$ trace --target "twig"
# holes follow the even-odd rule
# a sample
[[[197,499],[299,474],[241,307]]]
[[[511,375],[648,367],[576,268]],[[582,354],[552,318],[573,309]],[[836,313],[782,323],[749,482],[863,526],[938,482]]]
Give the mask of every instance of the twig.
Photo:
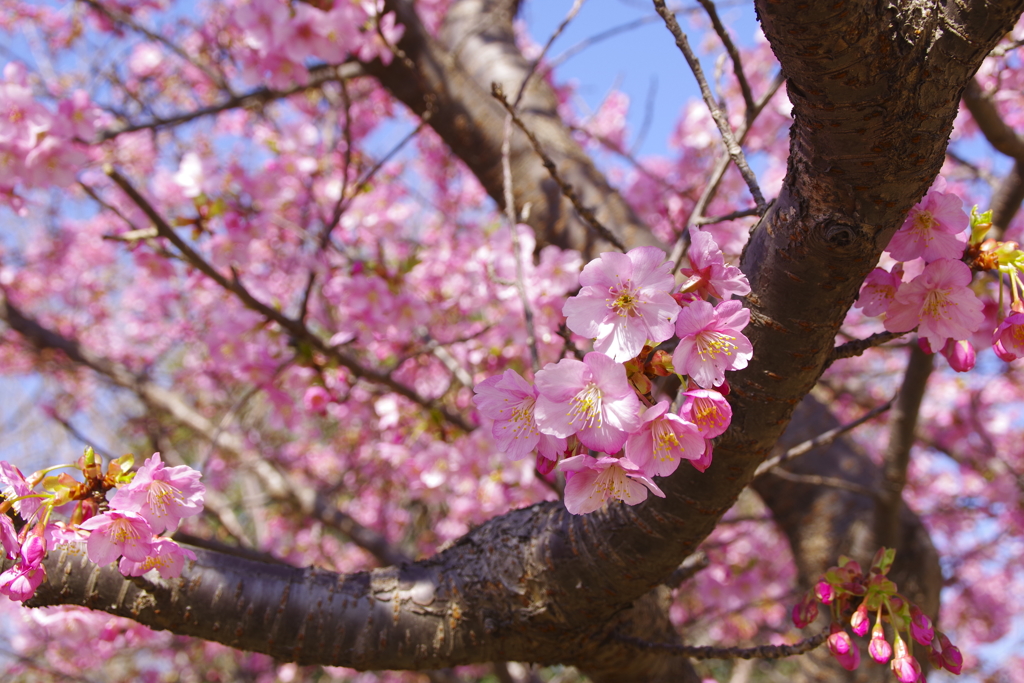
[[[315,67],[310,70],[310,80],[304,85],[299,85],[283,90],[275,90],[265,87],[258,88],[248,93],[233,96],[221,102],[194,110],[166,117],[157,117],[145,122],[120,126],[99,132],[93,144],[99,144],[123,134],[143,130],[156,129],[184,124],[193,120],[237,108],[251,108],[322,86],[326,83],[355,77],[363,73],[361,66],[355,63],[349,63],[336,67]]]
[[[512,112],[506,115],[501,153],[505,215],[510,232],[515,268],[515,287],[523,308],[526,337],[527,344],[530,350],[532,367],[535,374],[540,368],[540,362],[532,308],[525,288],[523,263],[518,231],[518,224],[515,207],[513,180],[510,159],[510,154],[512,131]]]
[[[828,632],[826,631],[791,645],[764,645],[748,648],[725,648],[710,646],[690,646],[667,643],[655,643],[617,633],[614,637],[619,641],[633,645],[641,649],[659,651],[700,660],[709,659],[778,659],[803,654],[817,648],[828,639]]]
[[[718,159],[705,188],[689,217],[687,227],[696,226],[703,216],[703,213],[716,195],[721,182],[732,160],[727,150]],[[751,129],[754,121],[768,103],[774,96],[785,80],[781,70],[775,77],[767,90],[756,103],[753,116],[741,126],[738,137],[740,144],[744,142]],[[678,268],[683,254],[689,243],[689,230],[684,230],[674,246],[669,258],[672,263]]]
[[[877,500],[880,500],[880,493],[876,490],[836,477],[795,473],[779,468],[775,468],[770,471],[770,475],[789,481],[816,486],[821,486],[845,490]]]
[[[733,212],[728,214],[712,217],[702,217],[696,220],[695,224],[699,226],[707,225],[736,219],[751,216],[758,215],[758,209],[753,208]]]
[[[720,131],[724,143],[732,160],[740,171],[751,193],[760,214],[763,214],[767,206],[756,179],[748,164],[725,115],[715,101],[700,64],[689,45],[687,38],[672,13],[666,8],[664,0],[653,0],[656,10],[672,34],[697,80],[704,100]]]
[[[106,7],[95,0],[81,0],[99,13],[103,14],[116,23],[122,24],[145,36],[155,42],[159,42],[179,56],[179,57],[199,70],[213,83],[219,88],[226,92],[231,93],[230,86],[221,74],[217,74],[204,64],[190,55],[178,45],[165,37],[141,25],[129,14]]]
[[[468,433],[474,429],[461,415],[453,412],[435,400],[425,398],[409,387],[395,380],[386,374],[368,368],[336,347],[329,346],[326,342],[308,328],[302,320],[287,317],[283,313],[255,298],[241,282],[238,272],[233,268],[231,278],[226,277],[189,246],[129,181],[111,166],[107,166],[105,172],[151,220],[161,236],[169,240],[190,264],[226,290],[234,294],[248,308],[275,322],[298,339],[308,342],[315,350],[334,360],[352,372],[355,377],[382,385],[431,411],[435,411],[446,421]]]
[[[584,0],[574,0],[573,4],[566,16],[559,25],[553,32],[539,54],[533,62],[519,87],[513,103],[513,107],[518,107],[530,79],[534,74],[554,42],[564,31],[570,22],[575,18],[582,6]]]
[[[834,348],[832,354],[825,364],[826,369],[837,360],[859,356],[869,349],[879,346],[907,334],[907,332],[893,333],[895,332],[883,332],[873,334],[866,338],[851,341],[842,344]]]
[[[583,206],[571,185],[564,181],[558,173],[555,163],[543,150],[538,140],[515,113],[514,109],[507,100],[500,84],[492,82],[492,96],[502,104],[511,117],[513,122],[521,129],[530,141],[535,151],[541,158],[544,166],[559,187],[563,196],[569,199],[576,211],[590,226],[601,237],[612,244],[621,251],[626,252],[625,248],[615,235],[597,219],[592,210]]]
[[[714,4],[711,0],[697,0],[706,11],[733,64],[733,70],[741,90],[746,107],[745,117],[749,120],[755,109],[755,105],[751,89],[743,68],[740,54],[727,30],[721,22]]]
[[[895,395],[892,399],[874,408],[855,420],[830,430],[826,431],[811,439],[792,447],[782,454],[764,461],[756,470],[754,476],[756,478],[763,475],[782,463],[801,456],[816,448],[830,444],[837,438],[843,434],[850,431],[871,419],[889,410],[896,399]]]
[[[701,571],[709,566],[710,560],[706,553],[702,551],[698,551],[687,557],[683,562],[662,584],[670,588],[677,588],[683,583],[688,580]]]

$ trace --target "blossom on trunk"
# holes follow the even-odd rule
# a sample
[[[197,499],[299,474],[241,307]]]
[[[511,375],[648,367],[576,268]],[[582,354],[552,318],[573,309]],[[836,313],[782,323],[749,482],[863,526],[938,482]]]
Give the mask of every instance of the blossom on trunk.
[[[697,460],[705,450],[703,439],[697,426],[676,414],[669,412],[669,401],[662,401],[644,411],[642,423],[638,431],[630,435],[625,444],[625,455],[629,460],[640,468],[643,473],[649,476],[666,476],[673,473],[678,467],[681,460]]]
[[[725,380],[724,372],[745,368],[753,352],[751,342],[740,332],[750,320],[750,313],[738,300],[724,301],[714,308],[709,302],[696,301],[683,309],[676,322],[676,332],[680,340],[673,354],[673,364],[677,373],[688,375],[702,388],[709,389],[722,384]]]
[[[86,546],[89,559],[99,565],[107,565],[121,555],[135,561],[142,561],[149,555],[153,540],[153,532],[148,522],[138,513],[125,510],[110,510],[103,514],[93,517],[80,525],[80,529],[91,532]]]
[[[492,433],[501,450],[517,460],[527,456],[539,446],[540,455],[554,461],[566,450],[566,439],[540,433],[535,417],[537,390],[514,370],[508,368],[502,375],[491,377],[476,385],[473,401],[482,415],[493,420]]]
[[[686,293],[695,293],[705,296],[709,295],[721,300],[730,299],[733,295],[744,296],[751,292],[748,278],[738,267],[725,265],[723,253],[711,235],[691,225],[690,232],[691,244],[687,252],[690,263],[690,268],[681,268],[680,272],[689,279],[680,288]]]
[[[607,252],[586,265],[580,275],[581,293],[566,300],[563,310],[568,328],[577,334],[594,340],[594,349],[609,356],[617,362],[624,362],[638,355],[648,340],[656,344],[669,339],[673,333],[673,325],[679,312],[679,306],[668,292],[675,286],[670,263],[666,263],[664,252],[655,247],[638,247],[626,253]]]
[[[564,492],[564,499],[567,510],[573,514],[585,514],[598,509],[609,499],[618,499],[630,505],[635,505],[647,499],[648,490],[660,497],[665,497],[659,487],[648,477],[643,474],[638,466],[626,458],[616,458],[608,456],[597,459],[585,454],[569,457],[558,464],[558,468],[567,473],[567,481]]]
[[[540,431],[563,439],[575,434],[585,447],[612,454],[621,449],[630,433],[636,431],[640,424],[640,402],[628,382],[624,366],[601,353],[591,351],[582,360],[563,359],[556,364],[548,364],[536,374],[537,399],[534,414]]]
[[[680,413],[698,427],[703,437],[710,439],[718,436],[725,432],[731,422],[732,414],[731,406],[720,392],[712,389],[697,389],[684,392],[685,399]]]
[[[192,551],[182,547],[170,539],[160,538],[154,541],[151,548],[150,554],[140,561],[131,560],[126,557],[122,557],[119,563],[119,570],[125,576],[140,576],[155,568],[163,578],[176,578],[180,576],[186,559],[195,560],[196,556]]]
[[[198,514],[202,511],[205,488],[199,481],[200,473],[187,466],[164,467],[159,453],[154,453],[139,470],[131,483],[119,489],[110,502],[111,509],[139,513],[148,523],[155,534],[167,529],[174,529],[183,518]]]
[[[902,264],[896,264],[891,272],[876,267],[866,278],[861,288],[858,300],[854,303],[854,307],[860,307],[866,316],[879,316],[885,314],[894,299],[902,280],[903,270]]]
[[[891,332],[905,332],[917,327],[919,336],[925,337],[933,350],[944,348],[947,339],[959,340],[968,338],[984,322],[983,307],[981,302],[968,286],[973,278],[970,268],[962,262],[949,259],[940,259],[927,265],[922,273],[913,280],[900,286],[889,309],[884,323],[885,329]]]
[[[967,242],[965,231],[969,223],[962,200],[956,195],[939,191],[931,191],[910,211],[903,225],[890,241],[887,249],[894,259],[905,262],[922,257],[928,262],[944,258],[957,259],[962,255]]]

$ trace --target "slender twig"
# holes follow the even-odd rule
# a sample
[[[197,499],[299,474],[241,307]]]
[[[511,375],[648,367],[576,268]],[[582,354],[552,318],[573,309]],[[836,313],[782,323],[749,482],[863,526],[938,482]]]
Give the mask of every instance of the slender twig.
[[[244,94],[232,96],[221,102],[191,111],[165,117],[156,117],[148,121],[123,125],[100,131],[95,139],[94,144],[98,144],[123,134],[143,130],[152,130],[184,124],[199,118],[216,114],[235,108],[253,108],[309,90],[320,87],[326,83],[352,78],[363,73],[361,66],[355,63],[347,63],[340,66],[316,67],[310,70],[310,79],[306,84],[280,90],[261,87]]]
[[[760,214],[763,214],[767,206],[756,179],[747,162],[739,144],[724,113],[716,102],[699,62],[689,45],[688,39],[673,15],[666,7],[664,0],[654,0],[656,11],[661,15],[697,80],[704,100],[719,130],[726,148],[732,160],[739,170],[751,193]]]
[[[245,306],[277,324],[296,338],[307,342],[317,351],[332,359],[352,372],[355,377],[387,387],[396,393],[440,415],[444,420],[468,433],[474,429],[461,415],[453,412],[436,400],[425,398],[409,387],[395,380],[386,374],[366,367],[356,359],[350,356],[337,347],[333,347],[311,331],[302,320],[290,318],[253,296],[240,280],[239,274],[232,266],[230,278],[219,272],[176,233],[167,222],[128,180],[111,166],[104,169],[107,174],[149,218],[160,234],[175,246],[187,262],[239,299]]]
[[[696,226],[703,217],[704,212],[715,196],[727,170],[733,161],[727,150],[718,159],[706,186],[689,217],[687,227]],[[755,119],[762,112],[781,86],[785,79],[780,70],[775,77],[766,91],[755,104],[754,113],[747,122],[741,125],[738,135],[740,145],[744,142],[752,127]],[[678,269],[682,256],[689,244],[689,229],[683,231],[673,248],[669,259]]]
[[[360,524],[308,485],[301,485],[275,468],[268,460],[250,453],[243,440],[234,434],[220,431],[204,416],[200,414],[175,393],[124,367],[83,347],[78,343],[46,328],[27,316],[0,291],[0,319],[39,351],[50,349],[60,351],[73,363],[90,368],[116,385],[131,391],[150,409],[165,415],[177,424],[195,432],[235,457],[254,472],[266,488],[271,498],[297,508],[299,512],[316,518],[370,553],[384,565],[398,564],[409,559],[402,551],[395,547],[381,534]],[[225,528],[235,534],[240,527],[229,522]],[[170,457],[173,449],[167,449]]]
[[[507,100],[500,84],[492,82],[492,96],[502,104],[511,117],[513,122],[522,130],[529,140],[534,150],[542,158],[542,163],[552,178],[560,188],[562,195],[570,201],[577,212],[590,226],[600,236],[625,253],[626,249],[615,235],[597,219],[593,211],[584,206],[571,185],[561,178],[554,162],[543,150],[539,141],[516,114],[514,109]]]
[[[202,62],[195,58],[179,46],[162,35],[140,24],[130,15],[122,11],[109,8],[94,0],[81,0],[86,4],[98,12],[104,15],[113,21],[128,27],[155,42],[161,43],[185,61],[199,70],[214,84],[223,91],[230,93],[232,89],[222,75],[215,72]]]
[[[538,56],[532,62],[527,73],[519,87],[513,102],[513,108],[518,107],[525,92],[528,83],[531,78],[557,38],[561,35],[578,13],[582,6],[584,0],[574,0],[573,4],[566,16],[555,30],[554,30]]]
[[[771,475],[788,481],[816,486],[829,487],[856,493],[878,501],[881,495],[878,491],[841,478],[827,476],[796,473],[779,468],[775,468],[770,471]]]
[[[755,472],[755,478],[763,475],[783,463],[803,455],[816,448],[830,444],[837,438],[875,417],[887,411],[891,408],[896,397],[893,398],[869,411],[859,418],[835,428],[824,432],[813,438],[789,448],[785,453],[764,461]]]
[[[722,42],[733,64],[733,70],[741,90],[746,107],[746,116],[748,120],[754,111],[755,105],[751,89],[743,68],[740,54],[726,28],[721,22],[714,3],[710,0],[697,0],[707,13],[717,34]]]
[[[862,355],[866,351],[870,349],[881,345],[907,334],[907,332],[893,333],[895,332],[882,332],[873,334],[868,337],[863,339],[859,339],[844,343],[834,348],[832,354],[826,363],[825,368],[828,368],[831,364],[837,360],[849,358]]]
[[[687,557],[683,562],[662,584],[670,588],[677,588],[682,584],[710,565],[710,559],[706,553],[702,551],[698,551]]]
[[[720,222],[728,221],[750,216],[758,215],[758,209],[754,208],[736,211],[724,215],[711,217],[702,217],[696,220],[695,224],[699,226],[708,225]]]
[[[709,659],[778,659],[803,654],[816,648],[825,642],[829,635],[826,631],[791,645],[765,645],[748,648],[725,648],[710,646],[690,646],[667,643],[655,643],[617,633],[615,639],[642,649],[659,651],[700,660]]]
[[[532,366],[534,373],[540,370],[540,362],[535,329],[533,310],[526,292],[524,271],[515,206],[513,180],[510,157],[512,130],[512,115],[510,111],[505,120],[504,131],[501,154],[506,222],[510,231],[515,269],[515,287],[523,309],[527,345],[530,349]]]

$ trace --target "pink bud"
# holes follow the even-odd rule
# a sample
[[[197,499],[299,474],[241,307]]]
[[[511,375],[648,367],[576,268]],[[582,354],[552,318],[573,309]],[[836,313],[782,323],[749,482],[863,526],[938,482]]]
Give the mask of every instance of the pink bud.
[[[852,641],[848,633],[840,629],[837,624],[833,624],[831,633],[827,640],[829,649],[831,653],[844,668],[849,671],[853,671],[858,667],[860,660],[860,653],[859,649]]]
[[[832,603],[835,597],[833,586],[826,581],[819,581],[815,588],[815,593],[819,601],[827,605]]]
[[[934,638],[934,630],[932,627],[931,620],[915,605],[911,605],[910,610],[911,619],[910,628],[911,635],[920,645],[928,646]]]
[[[880,621],[877,621],[872,629],[871,639],[868,648],[869,655],[876,661],[883,664],[890,660],[892,653],[892,649],[885,637],[884,630]]]
[[[968,372],[974,368],[976,360],[975,350],[969,341],[965,340],[956,340],[950,339],[946,344],[942,350],[942,355],[946,357],[949,364],[952,369],[957,372]]]
[[[818,615],[818,609],[816,603],[811,595],[807,594],[798,604],[794,606],[792,613],[792,618],[795,625],[799,628],[804,628],[814,621]]]
[[[905,643],[897,633],[895,644],[895,656],[890,665],[893,672],[901,683],[916,683],[921,678],[921,669],[919,664],[914,657],[909,654]]]
[[[867,634],[870,622],[868,617],[866,604],[861,604],[851,617],[851,626],[854,633],[859,636],[863,636]]]

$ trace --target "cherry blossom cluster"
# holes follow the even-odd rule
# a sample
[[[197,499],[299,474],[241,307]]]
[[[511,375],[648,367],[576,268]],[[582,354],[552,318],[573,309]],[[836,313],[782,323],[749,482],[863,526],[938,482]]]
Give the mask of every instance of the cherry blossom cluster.
[[[1000,320],[991,338],[991,345],[1001,360],[1010,361],[1024,355],[1024,289],[1019,274],[1024,266],[1024,254],[1014,242],[1000,242],[985,238],[991,226],[991,212],[978,213],[975,207],[969,218],[958,195],[945,192],[945,181],[940,177],[929,193],[912,210],[889,244],[887,253],[897,261],[889,270],[877,268],[868,275],[856,305],[867,315],[883,317],[885,329],[891,332],[904,332],[917,329],[921,348],[930,353],[940,350],[955,371],[966,372],[975,367],[976,353],[971,338],[985,323],[984,305],[971,288],[974,270],[994,270],[1007,277],[1011,291],[1010,315]],[[1004,281],[1000,277],[1000,301]]]
[[[387,65],[393,57],[391,48],[402,36],[404,28],[396,25],[394,13],[383,14],[383,0],[363,0],[359,2],[336,2],[326,11],[307,3],[296,3],[292,6],[279,0],[253,0],[239,3],[235,9],[235,21],[243,31],[241,43],[245,74],[253,82],[268,82],[275,87],[286,87],[309,80],[305,64],[308,57],[314,57],[330,64],[342,63],[350,54],[365,62],[378,58]]]
[[[15,209],[21,209],[22,201],[14,190],[20,185],[28,188],[54,186],[63,187],[73,183],[76,172],[90,159],[83,143],[90,140],[95,133],[99,112],[85,91],[77,90],[68,97],[59,101],[55,111],[44,105],[29,84],[27,71],[21,63],[9,62],[4,66],[0,83],[0,166],[5,170],[0,182],[0,192]]]
[[[896,584],[886,577],[895,557],[895,549],[881,548],[876,554],[868,572],[864,573],[857,561],[840,556],[839,565],[830,569],[793,609],[792,618],[797,627],[804,628],[818,617],[818,602],[830,606],[832,619],[827,643],[831,653],[846,670],[853,671],[860,665],[860,651],[843,624],[848,621],[850,630],[858,636],[864,637],[871,629],[868,653],[877,663],[888,663],[900,683],[923,681],[921,666],[913,651],[915,642],[924,649],[925,656],[936,669],[944,669],[958,675],[963,665],[963,658],[958,648],[953,646],[946,635],[934,629],[930,619],[919,608],[897,592]],[[884,624],[889,624],[893,639],[891,645]]]
[[[99,459],[90,447],[75,466],[84,475],[84,482],[79,482],[66,473],[54,477],[47,474],[61,466],[34,473],[27,478],[11,463],[0,461],[0,482],[3,498],[0,508],[0,537],[6,557],[16,563],[0,575],[0,593],[16,601],[28,600],[45,578],[45,567],[41,564],[48,550],[59,549],[74,553],[85,553],[95,564],[106,565],[120,558],[119,569],[124,576],[139,576],[154,569],[165,578],[179,577],[186,559],[196,559],[192,552],[160,534],[175,529],[181,520],[202,512],[205,487],[199,481],[200,473],[187,466],[165,467],[158,452],[135,472],[131,471],[134,459],[130,454],[112,461],[104,475]],[[52,520],[54,510],[76,502],[68,522]],[[107,501],[103,494],[115,489],[114,495]],[[8,513],[17,513],[18,526]]]
[[[564,358],[537,371],[533,385],[512,369],[478,383],[474,400],[482,416],[493,420],[492,433],[501,449],[517,460],[536,451],[538,469],[546,474],[556,467],[566,475],[565,505],[573,515],[595,511],[611,498],[638,505],[649,492],[665,497],[653,478],[671,475],[684,460],[703,472],[712,461],[712,439],[726,431],[733,413],[723,394],[727,392],[725,372],[746,367],[753,348],[741,331],[749,321],[749,311],[731,296],[749,294],[750,286],[740,269],[725,264],[722,252],[709,234],[692,228],[688,267],[680,270],[687,279],[677,290],[671,264],[656,247],[640,247],[625,253],[607,252],[585,266],[580,275],[581,290],[562,307],[568,329],[593,341],[594,350],[580,359]],[[673,411],[669,399],[654,400],[652,378],[674,374],[687,377],[681,407]],[[677,342],[671,354],[655,347],[674,338]]]

